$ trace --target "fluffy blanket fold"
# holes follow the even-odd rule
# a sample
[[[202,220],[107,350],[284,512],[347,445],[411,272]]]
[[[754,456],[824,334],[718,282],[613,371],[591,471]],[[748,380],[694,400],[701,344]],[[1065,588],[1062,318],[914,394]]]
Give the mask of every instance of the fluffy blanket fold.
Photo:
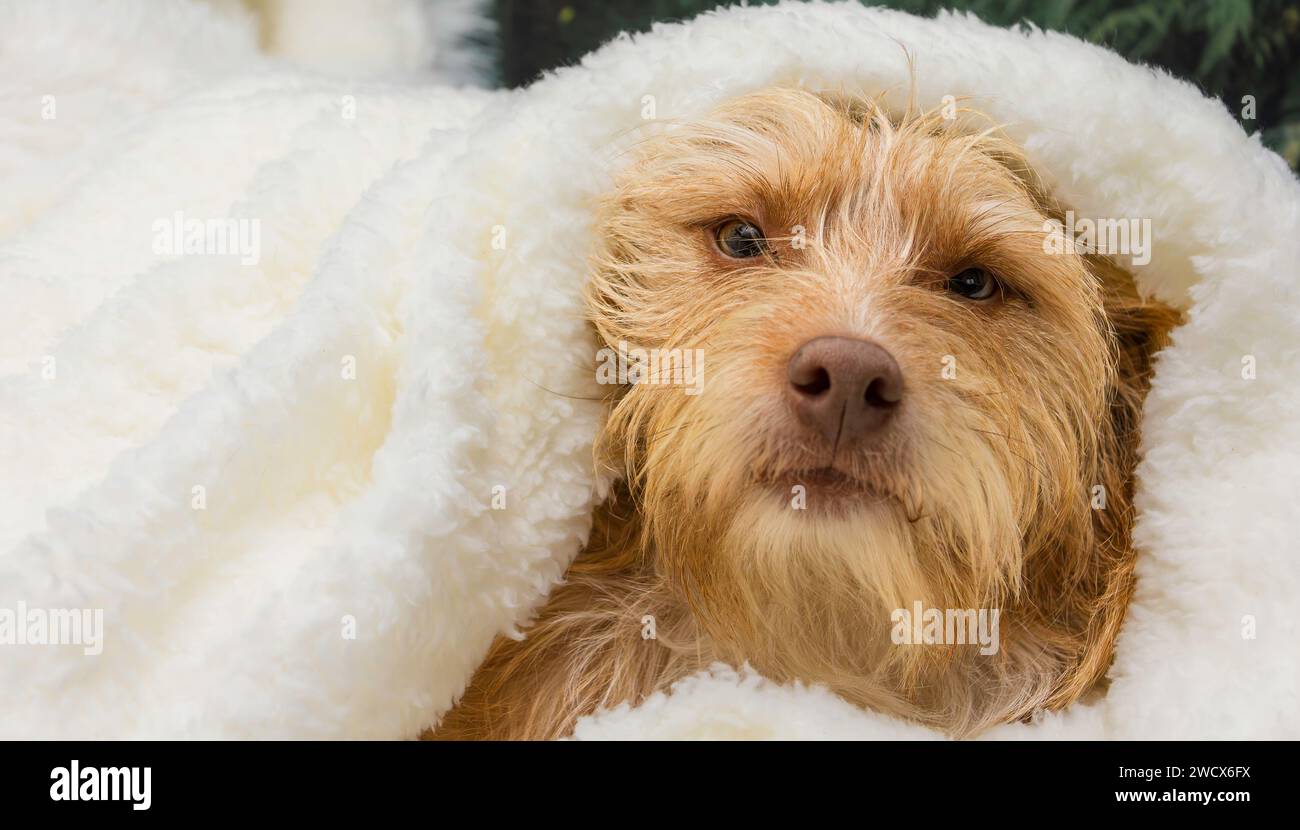
[[[1104,698],[992,732],[992,737],[1300,737],[1295,597],[1300,595],[1300,419],[1300,186],[1285,165],[1194,87],[1060,34],[994,29],[962,15],[928,20],[851,4],[801,3],[731,9],[615,42],[518,93],[459,90],[417,81],[355,81],[297,70],[257,53],[251,28],[178,0],[108,6],[60,3],[0,6],[0,291],[0,689],[0,735],[49,737],[168,736],[415,737],[450,707],[496,634],[522,627],[579,548],[607,484],[593,474],[595,346],[580,311],[592,205],[645,121],[690,117],[740,93],[779,83],[905,100],[913,79],[921,103],[967,97],[1019,142],[1059,198],[1082,216],[1150,218],[1151,262],[1134,268],[1143,289],[1188,310],[1148,397],[1138,501],[1139,584]],[[584,718],[576,737],[924,737],[934,732],[850,707],[823,690],[778,686],[722,667],[643,703]],[[102,609],[102,654],[76,646],[4,645],[3,610]]]

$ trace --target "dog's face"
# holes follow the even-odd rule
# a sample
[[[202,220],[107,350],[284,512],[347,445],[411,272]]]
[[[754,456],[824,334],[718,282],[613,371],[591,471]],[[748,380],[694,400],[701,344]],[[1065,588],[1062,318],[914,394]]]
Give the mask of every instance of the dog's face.
[[[1091,544],[1090,494],[1107,479],[1105,437],[1118,355],[1104,281],[1080,254],[1045,251],[1044,221],[1051,215],[1014,148],[991,137],[963,134],[933,116],[893,121],[869,106],[843,104],[805,92],[776,89],[735,100],[704,121],[670,126],[641,144],[603,211],[588,303],[599,335],[610,346],[698,350],[704,362],[701,395],[664,382],[623,387],[608,422],[607,443],[627,464],[630,486],[655,554],[717,638],[746,638],[751,661],[756,644],[846,654],[878,663],[888,611],[920,601],[938,608],[995,607],[1020,592],[1028,559],[1051,555],[1067,580],[1076,554],[1058,546]]]

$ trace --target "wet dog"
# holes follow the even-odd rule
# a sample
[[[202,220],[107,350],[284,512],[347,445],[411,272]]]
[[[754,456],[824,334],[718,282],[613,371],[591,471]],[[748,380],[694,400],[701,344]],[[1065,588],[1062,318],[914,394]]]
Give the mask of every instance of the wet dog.
[[[642,142],[601,209],[588,292],[590,317],[601,346],[700,351],[708,378],[696,395],[673,383],[630,382],[615,387],[598,453],[623,474],[615,493],[596,513],[591,540],[520,641],[499,639],[435,738],[552,738],[568,733],[579,715],[646,696],[714,662],[751,666],[771,679],[824,684],[847,700],[964,736],[1076,700],[1102,681],[1133,586],[1132,487],[1141,410],[1154,356],[1178,318],[1173,309],[1141,299],[1130,274],[1109,260],[1048,237],[1062,214],[1010,142],[937,113],[892,114],[873,102],[775,88],[731,101],[704,120],[670,126]],[[995,643],[962,637],[964,614],[997,621]]]

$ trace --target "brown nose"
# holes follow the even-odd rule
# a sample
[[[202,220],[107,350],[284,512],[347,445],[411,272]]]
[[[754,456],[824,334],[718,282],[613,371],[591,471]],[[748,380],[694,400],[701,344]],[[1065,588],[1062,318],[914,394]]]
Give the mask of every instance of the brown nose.
[[[890,419],[902,396],[902,375],[896,361],[888,351],[871,342],[843,337],[825,336],[808,341],[795,352],[788,366],[789,387],[795,413],[801,422],[823,435],[834,449],[854,443],[880,431]]]

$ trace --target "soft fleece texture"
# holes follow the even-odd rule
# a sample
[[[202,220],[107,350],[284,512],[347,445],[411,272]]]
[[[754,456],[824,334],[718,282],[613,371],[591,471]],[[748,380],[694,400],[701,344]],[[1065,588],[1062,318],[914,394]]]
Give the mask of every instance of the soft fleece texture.
[[[205,0],[227,16],[249,19],[258,29],[258,41],[263,49],[290,65],[353,78],[390,78],[432,73],[438,81],[451,84],[483,84],[491,75],[491,53],[481,47],[495,26],[485,13],[489,0]]]
[[[967,96],[1019,141],[1060,198],[1084,217],[1150,217],[1155,240],[1151,264],[1135,269],[1144,289],[1190,312],[1160,364],[1148,404],[1139,481],[1139,585],[1104,698],[989,737],[1300,737],[1296,622],[1300,413],[1300,188],[1284,164],[1193,87],[1062,35],[993,29],[961,15],[929,20],[851,5],[799,3],[720,12],[616,42],[519,93],[455,92],[427,82],[364,83],[302,72],[257,52],[248,26],[180,0],[99,7],[65,3],[0,7],[0,177],[0,355],[0,606],[104,608],[105,650],[0,646],[0,735],[414,737],[452,704],[495,634],[522,627],[580,546],[605,485],[592,474],[594,347],[580,313],[592,200],[605,189],[652,103],[657,122],[697,115],[729,97],[777,83],[903,99],[913,70],[920,102]],[[583,719],[575,737],[934,737],[928,730],[850,707],[820,688],[778,687],[748,672],[716,668],[645,702]],[[193,218],[244,217],[261,220],[262,260],[242,267],[237,257],[155,255],[151,224],[179,210]],[[55,121],[40,119],[44,94],[59,102]],[[354,96],[356,119],[340,118],[343,95]],[[206,509],[193,510],[194,486],[205,487]]]

